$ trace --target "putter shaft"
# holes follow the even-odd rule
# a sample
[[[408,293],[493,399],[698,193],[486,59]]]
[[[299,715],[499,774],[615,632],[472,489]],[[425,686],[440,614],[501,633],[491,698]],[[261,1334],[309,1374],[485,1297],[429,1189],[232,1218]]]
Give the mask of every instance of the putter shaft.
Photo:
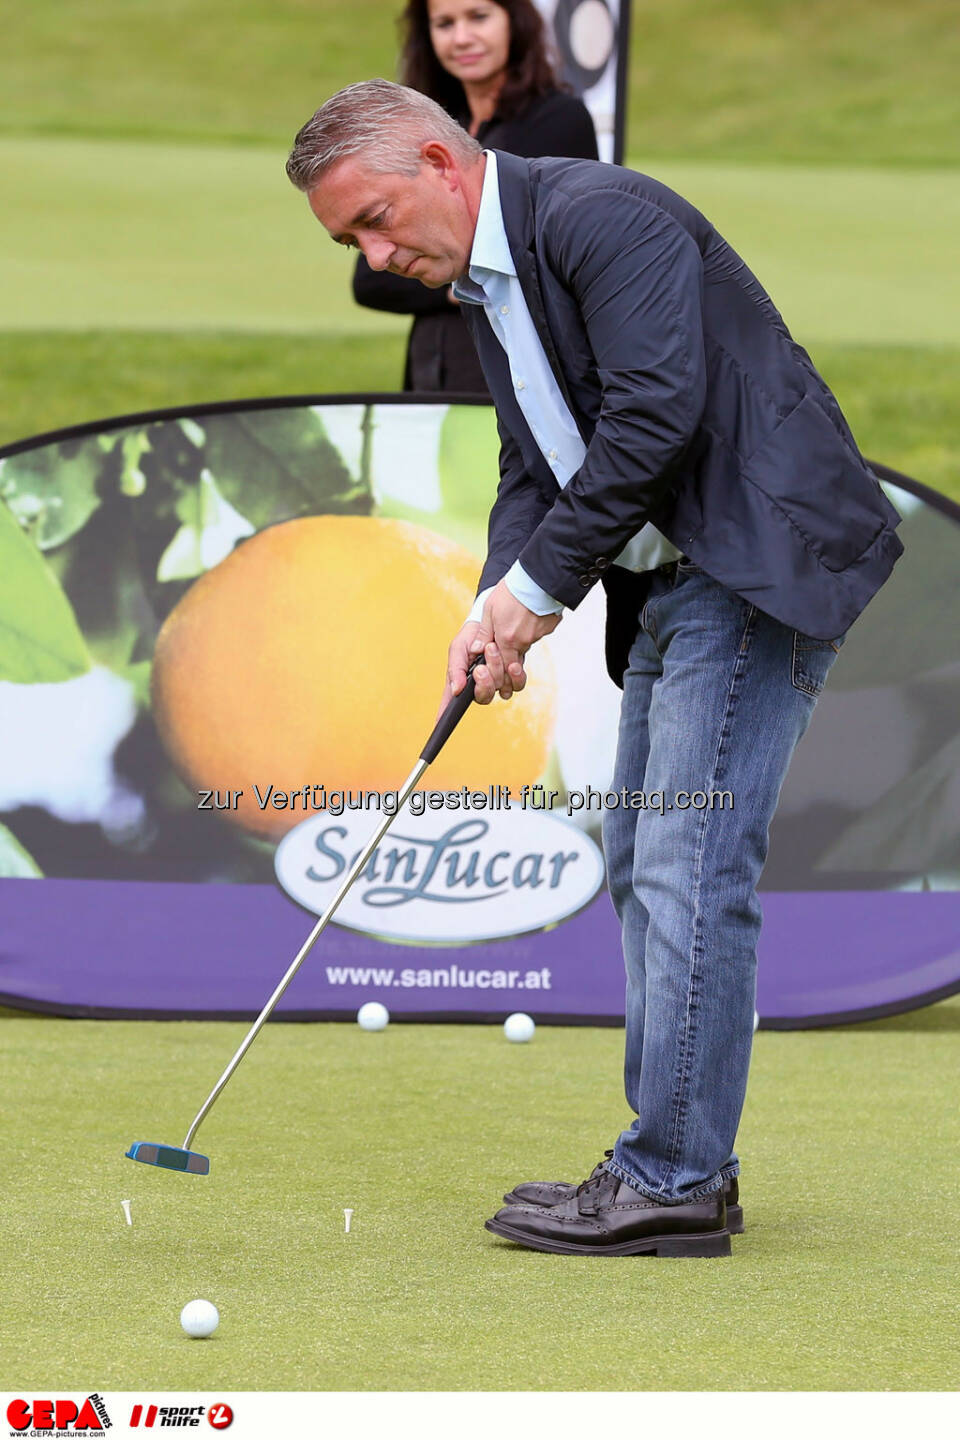
[[[399,814],[429,764],[429,759],[421,758],[399,792],[396,812],[385,817],[343,880],[333,899],[316,924],[250,1029],[190,1126],[182,1148],[189,1152],[199,1127],[286,990],[358,875],[362,871],[379,842]]]

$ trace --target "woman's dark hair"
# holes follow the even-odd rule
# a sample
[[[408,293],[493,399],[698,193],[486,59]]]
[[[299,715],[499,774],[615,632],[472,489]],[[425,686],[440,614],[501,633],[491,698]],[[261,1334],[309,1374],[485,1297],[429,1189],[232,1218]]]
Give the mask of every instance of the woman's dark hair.
[[[533,99],[560,88],[547,46],[547,38],[541,14],[532,0],[488,0],[507,12],[510,24],[510,42],[506,79],[496,106],[498,116],[508,120],[520,114]],[[399,22],[402,39],[400,82],[429,96],[450,113],[460,118],[468,108],[461,82],[446,71],[437,58],[431,42],[427,0],[409,0]]]

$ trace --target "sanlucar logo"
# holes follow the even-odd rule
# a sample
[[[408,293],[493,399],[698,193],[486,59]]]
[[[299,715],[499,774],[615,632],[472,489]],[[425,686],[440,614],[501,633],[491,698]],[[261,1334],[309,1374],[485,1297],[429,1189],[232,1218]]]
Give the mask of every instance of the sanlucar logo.
[[[399,814],[336,912],[335,923],[375,936],[432,943],[461,943],[506,937],[540,929],[578,911],[596,894],[604,878],[603,856],[592,840],[568,820],[511,806],[483,817],[455,818],[448,813]],[[364,812],[309,818],[288,833],[277,848],[274,865],[279,883],[295,900],[321,915],[371,836],[377,817]]]

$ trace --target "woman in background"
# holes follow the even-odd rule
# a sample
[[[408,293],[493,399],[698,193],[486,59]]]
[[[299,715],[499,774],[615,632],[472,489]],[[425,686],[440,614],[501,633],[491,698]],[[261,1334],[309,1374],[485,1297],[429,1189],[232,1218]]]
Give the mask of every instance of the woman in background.
[[[400,82],[435,99],[483,145],[523,157],[556,156],[597,159],[596,135],[589,112],[581,100],[560,90],[547,50],[543,21],[532,0],[410,0],[400,22],[404,37],[400,66]],[[487,387],[471,339],[450,289],[430,290],[414,279],[371,270],[364,258],[359,257],[353,286],[356,302],[370,308],[415,316],[406,358],[404,390],[487,394]]]

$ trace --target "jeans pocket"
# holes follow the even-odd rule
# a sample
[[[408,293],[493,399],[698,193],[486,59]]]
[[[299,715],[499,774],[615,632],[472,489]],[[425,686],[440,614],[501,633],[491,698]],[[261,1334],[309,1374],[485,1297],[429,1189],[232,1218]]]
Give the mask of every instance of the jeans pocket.
[[[823,688],[830,670],[838,655],[845,638],[845,633],[832,640],[819,640],[794,630],[792,653],[792,683],[795,688],[814,697],[818,697]]]

